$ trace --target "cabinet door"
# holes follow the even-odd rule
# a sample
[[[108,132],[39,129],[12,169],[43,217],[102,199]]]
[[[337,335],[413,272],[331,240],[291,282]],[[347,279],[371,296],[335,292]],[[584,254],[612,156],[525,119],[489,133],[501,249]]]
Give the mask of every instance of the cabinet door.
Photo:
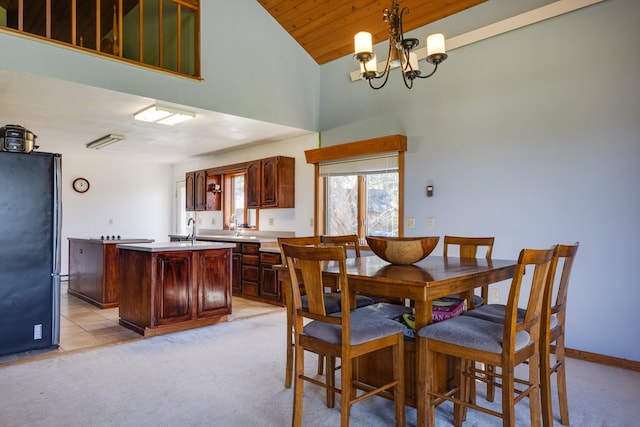
[[[192,304],[192,286],[193,282],[192,271],[192,256],[191,252],[172,252],[170,253],[160,253],[154,257],[155,283],[155,295],[154,308],[157,325],[159,325],[191,320],[192,316],[191,312]]]
[[[206,173],[203,169],[203,171],[195,171],[195,210],[205,210],[206,206]]]
[[[185,202],[186,207],[186,211],[195,211],[195,172],[190,172],[185,175],[186,204]]]
[[[273,265],[280,264],[280,254],[265,253],[261,253],[260,278],[260,297],[263,299],[278,302],[282,302],[280,286],[277,280],[276,272],[273,268]]]
[[[199,251],[198,258],[198,281],[197,290],[198,300],[197,317],[203,317],[227,314],[231,314],[231,292],[229,285],[231,278],[231,254],[229,250],[223,249],[218,250],[207,250]]]
[[[246,185],[247,207],[250,208],[260,208],[261,188],[261,163],[259,160],[247,163],[247,180]]]
[[[274,207],[278,206],[278,158],[276,157],[262,160],[262,175],[261,198],[261,207]]]
[[[240,295],[242,294],[242,253],[233,253],[232,258],[232,290],[233,294]]]

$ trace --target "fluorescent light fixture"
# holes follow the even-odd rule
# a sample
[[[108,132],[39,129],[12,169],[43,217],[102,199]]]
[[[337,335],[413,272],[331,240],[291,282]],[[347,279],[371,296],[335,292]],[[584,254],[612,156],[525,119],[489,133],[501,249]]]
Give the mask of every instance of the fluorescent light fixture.
[[[91,142],[85,145],[87,148],[94,149],[100,149],[104,147],[114,143],[125,139],[124,135],[110,134]]]
[[[178,110],[154,105],[143,110],[135,114],[134,119],[138,120],[169,125],[173,125],[196,117],[196,114],[191,112]]]

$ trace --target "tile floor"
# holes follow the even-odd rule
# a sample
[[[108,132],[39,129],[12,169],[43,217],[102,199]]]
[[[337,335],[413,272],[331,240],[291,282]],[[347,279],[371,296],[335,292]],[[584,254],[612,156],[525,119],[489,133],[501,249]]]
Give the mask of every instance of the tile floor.
[[[55,357],[70,352],[77,351],[144,338],[140,335],[118,324],[119,315],[118,308],[101,309],[66,293],[66,283],[62,283],[61,299],[60,342],[58,350],[41,350],[26,352],[14,355],[0,356],[0,365],[42,358]],[[280,310],[285,308],[237,297],[233,297],[232,304],[232,313],[227,320],[232,321],[269,313]]]

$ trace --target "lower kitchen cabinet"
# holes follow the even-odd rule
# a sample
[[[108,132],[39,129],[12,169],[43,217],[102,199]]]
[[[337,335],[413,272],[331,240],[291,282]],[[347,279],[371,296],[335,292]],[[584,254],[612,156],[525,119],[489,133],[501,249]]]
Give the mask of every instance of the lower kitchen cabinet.
[[[273,266],[281,264],[281,257],[279,253],[261,252],[260,257],[260,295],[261,299],[269,302],[273,302],[281,305],[284,304],[283,295],[280,284],[277,279]]]
[[[232,252],[230,248],[219,249],[185,250],[161,252],[149,252],[134,250],[120,250],[119,261],[121,285],[120,294],[120,324],[146,336],[203,326],[226,320],[232,309],[231,286]]]

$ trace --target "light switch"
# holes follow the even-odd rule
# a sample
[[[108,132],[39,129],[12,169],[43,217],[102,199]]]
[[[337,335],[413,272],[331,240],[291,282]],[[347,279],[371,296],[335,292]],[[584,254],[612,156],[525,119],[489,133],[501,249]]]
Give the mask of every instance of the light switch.
[[[411,217],[409,218],[407,218],[407,228],[415,228],[415,218]]]
[[[431,230],[435,229],[435,218],[433,217],[429,217],[427,220],[427,226],[429,230]]]

